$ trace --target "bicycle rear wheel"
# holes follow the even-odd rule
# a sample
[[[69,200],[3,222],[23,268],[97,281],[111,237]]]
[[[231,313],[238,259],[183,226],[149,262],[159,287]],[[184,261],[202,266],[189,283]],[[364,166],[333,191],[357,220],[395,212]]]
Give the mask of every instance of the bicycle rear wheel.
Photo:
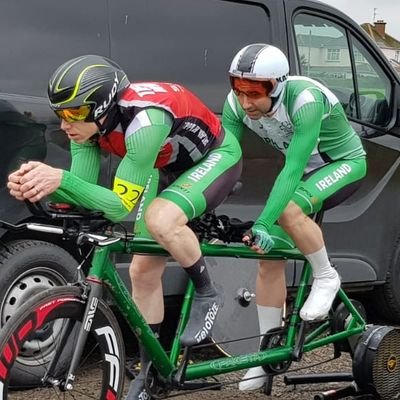
[[[69,399],[91,399],[108,400],[121,398],[124,382],[125,351],[121,332],[114,314],[104,302],[98,301],[96,313],[90,327],[90,336],[85,346],[85,350],[75,374],[73,388],[66,390],[63,386],[76,342],[78,331],[81,326],[86,304],[82,297],[80,288],[68,286],[53,288],[35,296],[27,303],[5,324],[0,332],[0,399],[17,400],[27,398],[33,390],[36,398],[39,393],[42,400],[48,400],[58,398]],[[12,376],[15,369],[21,368],[23,361],[19,355],[28,350],[37,362],[30,372],[34,375],[33,382],[42,382],[33,388],[29,384],[25,387],[13,387]],[[66,323],[71,327],[68,337],[62,341]],[[56,363],[51,363],[52,359],[57,359]],[[88,376],[92,377],[88,382]]]

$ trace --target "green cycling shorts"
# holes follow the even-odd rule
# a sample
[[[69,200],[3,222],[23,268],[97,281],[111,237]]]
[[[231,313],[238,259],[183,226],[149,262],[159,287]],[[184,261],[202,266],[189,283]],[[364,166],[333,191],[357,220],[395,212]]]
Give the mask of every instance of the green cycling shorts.
[[[223,136],[221,144],[212,149],[204,158],[187,170],[180,172],[168,171],[168,169],[154,169],[148,181],[137,211],[134,233],[139,238],[151,238],[144,222],[144,215],[149,204],[157,197],[169,200],[179,206],[185,214],[189,221],[205,212],[216,208],[229,194],[233,187],[240,177],[242,168],[242,154],[239,142],[229,131],[222,132]]]
[[[323,207],[326,209],[331,208],[339,204],[351,195],[358,187],[361,179],[365,176],[367,168],[365,157],[356,159],[335,161],[324,166],[305,175],[297,187],[291,200],[297,204],[303,211],[307,215],[315,214]],[[294,248],[295,244],[288,234],[276,223],[271,228],[269,232],[275,243],[274,248]]]

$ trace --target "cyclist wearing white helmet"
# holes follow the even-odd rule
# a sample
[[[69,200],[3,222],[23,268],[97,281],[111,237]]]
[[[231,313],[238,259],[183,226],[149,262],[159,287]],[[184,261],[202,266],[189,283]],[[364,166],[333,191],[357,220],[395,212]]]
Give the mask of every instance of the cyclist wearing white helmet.
[[[360,181],[366,174],[365,152],[360,139],[350,125],[339,101],[329,89],[309,78],[289,75],[288,59],[280,49],[264,43],[255,43],[242,48],[233,59],[229,72],[232,89],[225,102],[223,113],[223,126],[241,140],[247,126],[265,141],[284,154],[285,162],[271,190],[263,210],[252,227],[242,239],[259,253],[268,252],[275,244],[278,248],[287,234],[311,264],[314,277],[310,294],[300,312],[301,319],[308,321],[325,318],[340,287],[340,279],[337,272],[331,265],[327,254],[321,229],[310,217],[322,208],[327,209],[341,202],[357,189]],[[282,323],[282,307],[286,299],[285,263],[281,261],[261,261],[255,288],[261,335]],[[262,367],[255,367],[248,371],[239,386],[241,390],[259,389],[266,380]]]

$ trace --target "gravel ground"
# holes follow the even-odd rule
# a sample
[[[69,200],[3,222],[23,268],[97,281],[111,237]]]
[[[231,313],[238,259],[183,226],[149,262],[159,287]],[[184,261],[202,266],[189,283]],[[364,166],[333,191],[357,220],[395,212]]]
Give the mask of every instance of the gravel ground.
[[[284,375],[274,377],[272,392],[270,396],[266,396],[262,389],[257,391],[245,392],[239,391],[237,387],[237,383],[225,386],[220,391],[207,391],[183,395],[178,397],[178,399],[207,400],[255,399],[264,399],[268,398],[272,400],[283,399],[296,399],[300,400],[313,399],[315,394],[334,388],[341,388],[349,382],[317,384],[297,385],[291,385],[287,386],[284,382]],[[319,366],[308,368],[311,364],[315,364],[331,358],[333,353],[332,348],[318,349],[311,354],[304,355],[303,360],[299,363],[293,363],[286,375],[328,372],[347,372],[351,373],[351,359],[348,354],[343,354],[342,357]],[[218,376],[219,381],[233,380],[238,381],[245,371]],[[296,372],[299,367],[306,368]]]
[[[207,400],[256,399],[262,399],[269,398],[270,400],[285,399],[295,399],[299,400],[314,399],[314,395],[330,389],[337,389],[346,386],[349,382],[314,384],[284,385],[283,376],[278,376],[274,378],[274,383],[271,395],[267,397],[262,390],[254,392],[239,392],[237,388],[237,384],[228,385],[217,391],[207,391],[181,395],[176,399]],[[302,361],[297,363],[293,363],[290,369],[286,374],[292,375],[297,374],[331,372],[347,372],[351,373],[351,359],[348,354],[343,353],[341,357],[318,366],[310,367],[310,365],[322,362],[333,357],[333,352],[331,347],[326,347],[304,355]],[[13,392],[12,400],[48,400],[42,393],[34,390]],[[86,373],[81,385],[87,388],[93,387],[98,379],[98,374],[95,368]],[[230,373],[232,374],[222,375],[217,378],[221,381],[232,380],[239,380],[243,373]],[[82,396],[77,394],[72,398],[81,400],[89,398],[86,396]],[[54,393],[49,395],[49,400],[64,397],[57,397]],[[130,380],[126,378],[125,385],[125,393],[129,385]],[[298,368],[303,368],[297,372]]]

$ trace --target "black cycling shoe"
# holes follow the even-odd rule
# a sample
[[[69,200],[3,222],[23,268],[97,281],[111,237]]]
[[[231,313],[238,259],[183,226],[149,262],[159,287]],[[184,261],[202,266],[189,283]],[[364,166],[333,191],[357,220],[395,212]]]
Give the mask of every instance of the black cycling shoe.
[[[127,397],[126,395],[125,400],[151,400],[152,398],[148,393],[145,388],[145,379],[144,374],[139,374],[135,379],[131,381],[128,392]]]
[[[206,293],[202,294],[195,292],[188,322],[186,327],[180,339],[183,346],[192,346],[201,342],[210,336],[218,311],[222,308],[223,304],[222,296],[213,286],[212,289]]]

